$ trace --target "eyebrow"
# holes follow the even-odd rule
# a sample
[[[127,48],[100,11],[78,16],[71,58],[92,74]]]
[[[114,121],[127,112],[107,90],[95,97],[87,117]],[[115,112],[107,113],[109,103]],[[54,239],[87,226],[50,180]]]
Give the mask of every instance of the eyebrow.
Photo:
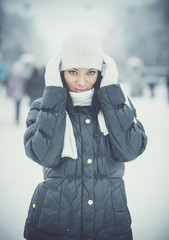
[[[71,68],[73,69],[77,71],[78,71],[78,68]],[[94,70],[94,68],[90,68],[92,69],[88,69],[88,71]]]

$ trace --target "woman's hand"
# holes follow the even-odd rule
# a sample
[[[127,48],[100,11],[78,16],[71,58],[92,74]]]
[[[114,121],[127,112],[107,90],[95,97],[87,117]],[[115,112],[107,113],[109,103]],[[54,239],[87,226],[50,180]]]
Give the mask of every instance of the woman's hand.
[[[61,61],[60,56],[55,57],[51,58],[47,64],[46,66],[45,77],[45,82],[46,86],[56,86],[63,87],[63,86],[60,75],[60,63]]]
[[[105,54],[104,53],[103,66],[102,76],[103,76],[100,87],[107,86],[111,84],[117,84],[118,82],[118,72],[117,67],[115,62],[112,58]]]

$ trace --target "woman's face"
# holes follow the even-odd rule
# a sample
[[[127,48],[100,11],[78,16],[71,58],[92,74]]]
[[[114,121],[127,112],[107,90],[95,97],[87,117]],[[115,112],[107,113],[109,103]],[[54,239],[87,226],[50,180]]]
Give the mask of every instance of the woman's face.
[[[65,71],[64,72],[64,77],[68,87],[71,92],[82,92],[87,91],[91,89],[95,83],[97,79],[98,74],[98,70],[94,69],[82,68],[71,68],[73,69],[69,69]]]

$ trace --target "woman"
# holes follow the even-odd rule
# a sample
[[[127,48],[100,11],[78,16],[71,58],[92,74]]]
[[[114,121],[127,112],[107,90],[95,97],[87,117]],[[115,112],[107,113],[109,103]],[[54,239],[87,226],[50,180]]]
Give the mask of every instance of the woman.
[[[122,178],[124,173],[124,163],[136,159],[144,150],[148,141],[141,123],[135,117],[135,110],[133,106],[128,106],[121,87],[117,82],[118,74],[115,62],[109,57],[104,54],[101,46],[97,39],[89,34],[81,33],[70,34],[65,41],[60,52],[60,56],[52,58],[47,65],[45,76],[46,87],[42,99],[35,101],[31,106],[27,121],[27,129],[24,138],[25,149],[28,157],[44,167],[44,181],[38,185],[32,198],[25,226],[24,237],[28,240],[61,240],[65,239],[78,240],[132,240],[131,221],[126,199],[124,183]]]

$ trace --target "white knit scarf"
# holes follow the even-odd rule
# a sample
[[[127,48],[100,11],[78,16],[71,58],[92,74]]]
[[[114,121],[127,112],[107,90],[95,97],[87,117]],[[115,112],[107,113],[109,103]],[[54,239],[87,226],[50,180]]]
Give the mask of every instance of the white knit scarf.
[[[74,159],[77,159],[77,151],[75,139],[74,135],[73,130],[72,124],[69,116],[67,112],[66,113],[66,126],[64,138],[64,142],[63,146],[62,157],[70,157]],[[69,92],[72,99],[73,105],[74,106],[91,106],[92,102],[93,95],[94,93],[94,89],[91,89],[91,90],[79,93],[75,92]],[[101,132],[104,134],[102,135],[106,135],[108,134],[108,130],[107,130],[104,117],[102,112],[100,111],[98,114],[98,120]]]

